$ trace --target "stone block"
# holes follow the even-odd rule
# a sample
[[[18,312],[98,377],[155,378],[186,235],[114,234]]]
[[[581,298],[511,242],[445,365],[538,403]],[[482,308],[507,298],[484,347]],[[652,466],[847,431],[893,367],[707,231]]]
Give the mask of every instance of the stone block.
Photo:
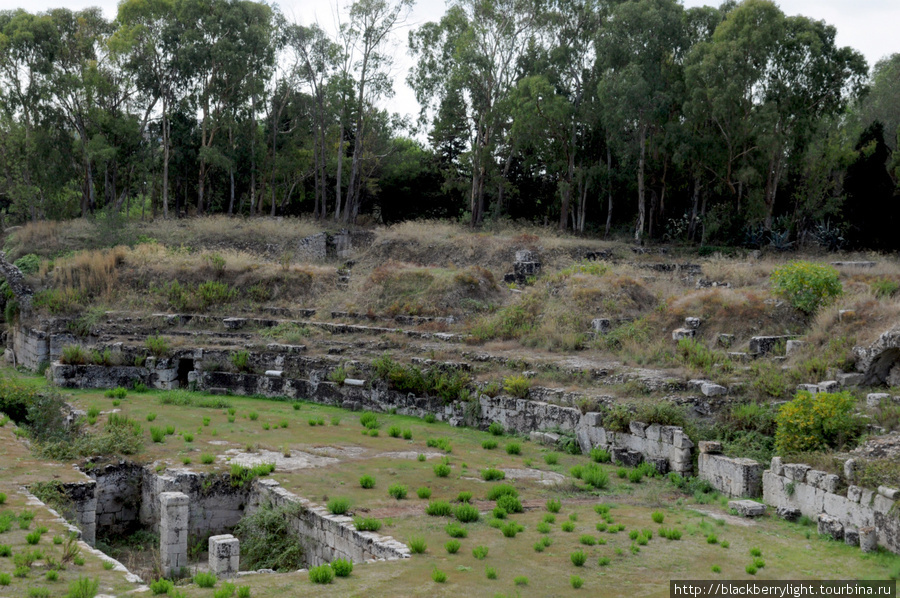
[[[764,515],[766,511],[766,506],[767,505],[750,500],[740,500],[736,501],[728,501],[728,509],[734,509],[741,517],[758,517]]]
[[[697,317],[687,317],[684,321],[684,328],[695,330],[699,329],[701,323],[701,319]]]
[[[812,469],[807,472],[806,477],[806,483],[818,488],[822,488],[821,484],[827,474],[822,471]]]
[[[818,516],[817,532],[821,535],[826,535],[831,537],[836,540],[842,540],[843,538],[844,528],[842,523],[835,517],[823,513]]]
[[[833,380],[819,382],[818,386],[818,392],[825,393],[834,393],[839,391],[840,387],[837,381]]]
[[[344,380],[344,386],[359,387],[364,387],[366,382],[365,380],[348,378]]]
[[[631,434],[640,438],[645,438],[646,436],[645,431],[648,425],[641,422],[633,421],[629,423],[629,429]]]
[[[896,500],[900,499],[900,490],[884,486],[878,486],[878,494],[890,500]]]
[[[701,385],[701,391],[704,396],[710,397],[721,396],[727,394],[727,388],[723,386],[714,383],[706,382]]]
[[[591,321],[591,326],[593,331],[599,334],[606,334],[610,332],[612,328],[611,321],[606,318],[596,318]]]
[[[881,406],[882,404],[891,400],[891,395],[887,393],[868,393],[866,397],[866,401],[867,407],[875,408]]]
[[[550,446],[555,446],[560,439],[560,435],[555,433],[538,431],[533,431],[528,434],[531,441]]]
[[[874,490],[863,488],[861,493],[860,504],[864,506],[871,506],[874,500],[876,493]]]
[[[802,514],[800,509],[792,507],[785,506],[781,506],[776,509],[776,515],[781,518],[792,522],[796,521],[800,518]]]
[[[266,370],[264,375],[268,377],[279,378],[280,378],[284,375],[282,370]]]
[[[721,454],[723,450],[722,443],[717,441],[699,441],[699,449],[700,453],[707,454]]]
[[[837,381],[840,387],[844,388],[860,386],[864,381],[864,374],[858,373],[839,373],[837,376]]]
[[[209,563],[209,567],[211,572],[215,573],[217,577],[224,578],[234,577],[237,573],[239,569],[239,540],[230,534],[211,536],[208,541]]]
[[[681,428],[676,428],[673,435],[673,439],[672,443],[675,448],[682,449],[690,449],[694,447],[693,443]]]
[[[672,333],[672,339],[676,341],[693,338],[696,336],[696,329],[681,328],[677,328]]]
[[[859,544],[860,547],[863,552],[868,553],[875,552],[877,548],[877,532],[875,527],[867,526],[858,530]]]
[[[783,466],[784,476],[791,480],[798,482],[804,482],[808,471],[812,469],[810,466],[802,464],[786,464]]]
[[[862,497],[862,488],[854,485],[849,485],[847,492],[847,499],[853,502],[859,503]]]
[[[233,317],[229,318],[225,318],[222,322],[226,329],[233,330],[239,329],[244,327],[247,322],[247,318],[238,318]]]
[[[625,448],[617,447],[612,447],[610,450],[612,461],[620,463],[627,467],[637,467],[643,460],[643,456],[640,452]]]
[[[844,469],[844,477],[849,483],[855,481],[856,474],[857,468],[855,459],[849,459],[844,462],[843,471]]]
[[[783,462],[781,457],[773,457],[771,461],[770,469],[775,475],[780,476],[784,475],[784,469]]]
[[[798,351],[805,345],[805,341],[797,340],[787,340],[785,347],[785,355],[790,355]]]
[[[798,384],[796,388],[799,391],[805,391],[814,394],[819,392],[819,386],[816,384]]]
[[[646,427],[645,436],[648,441],[655,442],[660,442],[661,438],[661,432],[659,424],[652,424]]]
[[[840,477],[834,474],[827,474],[821,482],[819,487],[823,490],[829,493],[835,493],[839,492],[840,487],[841,483]]]
[[[760,356],[769,354],[781,341],[785,342],[793,337],[788,336],[758,336],[754,337],[751,337],[749,344],[749,352]]]
[[[854,546],[858,546],[860,541],[859,530],[849,526],[844,528],[844,540],[847,545]]]

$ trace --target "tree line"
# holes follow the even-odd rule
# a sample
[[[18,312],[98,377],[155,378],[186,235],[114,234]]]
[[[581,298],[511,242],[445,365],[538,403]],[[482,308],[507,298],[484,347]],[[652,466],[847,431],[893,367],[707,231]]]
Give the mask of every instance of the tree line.
[[[501,218],[524,219],[583,233],[609,234],[614,228],[634,238],[782,246],[812,238],[832,248],[849,245],[894,248],[893,227],[900,222],[900,53],[881,60],[870,70],[860,52],[836,45],[833,26],[802,16],[787,16],[770,0],[725,1],[721,6],[685,9],[677,0],[449,0],[443,17],[409,31],[408,52],[414,65],[407,78],[422,108],[414,124],[388,111],[396,68],[391,46],[414,0],[357,0],[347,7],[335,32],[289,22],[275,6],[248,0],[123,0],[112,22],[98,10],[0,11],[0,202],[9,222],[127,212],[168,217],[184,214],[309,215],[349,224],[366,215],[387,222],[416,217],[455,217],[476,226]]]

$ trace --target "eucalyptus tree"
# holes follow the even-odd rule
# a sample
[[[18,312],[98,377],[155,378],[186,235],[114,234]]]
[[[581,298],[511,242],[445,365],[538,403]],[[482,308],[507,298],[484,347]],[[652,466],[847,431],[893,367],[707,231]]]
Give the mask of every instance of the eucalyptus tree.
[[[442,99],[453,98],[454,89],[460,91],[466,105],[470,136],[468,161],[471,174],[469,198],[470,222],[474,226],[482,222],[485,211],[485,187],[490,174],[496,170],[496,153],[504,132],[510,124],[503,105],[519,79],[517,66],[542,13],[541,0],[450,0],[447,12],[439,22],[429,22],[411,33],[409,42],[416,61],[408,80],[422,108],[422,119],[426,118],[429,111],[437,109]]]

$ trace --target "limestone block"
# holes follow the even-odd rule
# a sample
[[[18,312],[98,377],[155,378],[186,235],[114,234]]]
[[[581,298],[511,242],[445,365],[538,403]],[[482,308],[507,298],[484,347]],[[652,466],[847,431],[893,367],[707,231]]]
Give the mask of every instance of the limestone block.
[[[819,386],[816,384],[797,384],[797,391],[805,391],[814,394],[819,392]]]
[[[861,493],[860,504],[864,506],[871,506],[874,500],[874,496],[876,495],[876,492],[870,489],[863,488]]]
[[[649,442],[659,443],[661,440],[661,430],[659,424],[650,424],[645,430],[645,437]]]
[[[741,517],[756,517],[764,515],[766,510],[766,506],[767,505],[750,500],[740,500],[736,501],[728,501],[728,509],[734,509]]]
[[[344,380],[344,386],[359,387],[364,387],[366,382],[365,380],[348,378]]]
[[[806,478],[807,473],[811,468],[810,466],[802,464],[786,464],[783,466],[784,472],[784,476],[796,482],[804,482]]]
[[[849,482],[854,481],[856,476],[856,461],[853,459],[848,459],[844,464],[843,471],[844,469],[844,478]]]
[[[787,340],[785,347],[785,355],[790,355],[798,351],[805,345],[805,341],[797,340]]]
[[[247,318],[237,318],[233,317],[231,318],[225,318],[222,322],[226,329],[233,330],[242,328],[247,322]]]
[[[825,491],[829,493],[838,493],[840,486],[840,477],[834,474],[828,474],[822,481],[820,487]]]
[[[852,527],[845,527],[844,532],[844,540],[847,545],[855,546],[859,546],[860,538],[859,531]]]
[[[712,441],[699,441],[699,449],[700,453],[711,454],[721,454],[723,450],[722,442]]]
[[[696,329],[681,328],[677,328],[672,333],[672,339],[676,341],[693,338],[696,336]]]
[[[781,457],[772,457],[770,468],[775,475],[780,476],[784,475],[784,471],[782,459]]]
[[[684,449],[689,449],[694,447],[693,443],[684,432],[680,428],[676,428],[676,430],[673,436],[673,440],[672,444],[677,448]]]
[[[640,438],[645,438],[646,436],[645,431],[648,425],[641,422],[633,421],[629,423],[629,427],[631,434]]]
[[[843,539],[844,528],[840,521],[834,517],[823,513],[818,516],[818,522],[817,529],[819,534],[829,536],[836,540],[840,540]]]
[[[840,387],[837,381],[833,380],[823,381],[818,384],[818,391],[825,393],[834,393],[839,391]]]
[[[208,544],[209,560],[209,569],[219,577],[228,578],[235,576],[239,569],[239,540],[232,535],[227,534],[223,535],[210,536]]]
[[[771,352],[779,342],[789,340],[792,338],[788,336],[758,336],[754,337],[751,337],[749,344],[749,352],[752,354],[761,355],[765,355]]]
[[[878,493],[882,496],[890,500],[896,500],[900,499],[900,490],[884,486],[878,486]]]
[[[687,329],[697,330],[701,324],[701,319],[697,317],[686,317],[684,321],[684,327]]]
[[[610,320],[606,318],[596,318],[591,321],[591,326],[593,331],[599,334],[606,334],[610,332],[612,328],[612,325]]]
[[[801,516],[801,510],[793,507],[778,507],[776,510],[776,515],[779,517],[792,522],[797,521]]]
[[[807,472],[806,477],[806,483],[807,483],[818,488],[822,488],[821,484],[827,474],[823,471],[822,471],[812,469]]]
[[[706,382],[701,385],[701,391],[704,396],[710,397],[719,396],[727,394],[727,388],[723,386],[708,382]]]
[[[891,400],[891,395],[887,393],[868,393],[866,397],[866,402],[868,407],[879,407],[883,403],[887,402]]]
[[[840,387],[844,388],[860,386],[864,381],[864,374],[858,373],[839,373],[837,376],[837,381]]]
[[[862,488],[854,485],[849,485],[847,492],[847,498],[852,502],[859,503],[862,497]]]
[[[529,433],[529,438],[534,442],[550,446],[555,446],[560,438],[561,435],[549,432],[533,431]]]
[[[265,376],[270,377],[278,378],[282,378],[283,374],[283,370],[266,370],[264,374]]]
[[[865,527],[858,530],[860,548],[863,552],[868,553],[876,551],[877,547],[877,535],[876,528],[871,526]]]

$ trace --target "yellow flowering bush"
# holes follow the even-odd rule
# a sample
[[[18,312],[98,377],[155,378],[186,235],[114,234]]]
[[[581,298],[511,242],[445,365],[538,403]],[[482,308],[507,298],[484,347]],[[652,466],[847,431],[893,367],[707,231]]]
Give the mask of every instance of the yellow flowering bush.
[[[776,417],[775,449],[777,453],[782,455],[827,449],[840,447],[860,434],[863,424],[853,413],[855,399],[847,392],[813,394],[807,391],[800,391],[793,400],[781,406]]]
[[[784,298],[795,308],[807,314],[815,314],[819,307],[828,303],[836,297],[842,295],[842,287],[837,270],[831,266],[803,261],[795,261],[775,269],[770,276],[773,294]]]

